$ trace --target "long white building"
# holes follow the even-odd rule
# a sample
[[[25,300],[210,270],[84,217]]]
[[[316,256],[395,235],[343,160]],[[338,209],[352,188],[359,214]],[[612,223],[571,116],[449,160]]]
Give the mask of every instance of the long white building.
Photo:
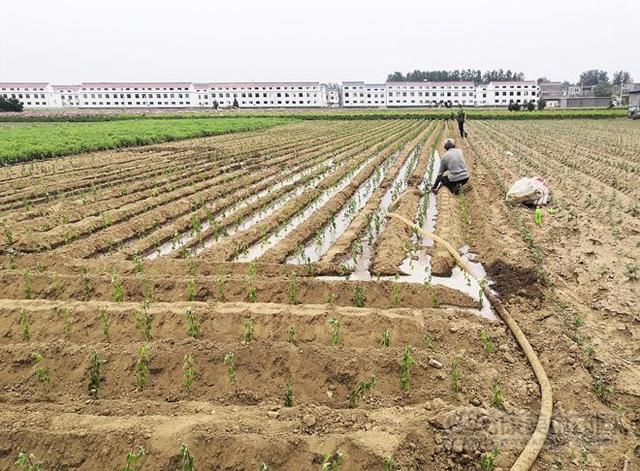
[[[320,108],[341,106],[347,108],[418,108],[450,105],[506,107],[511,101],[522,104],[531,101],[537,103],[540,93],[538,84],[534,81],[512,82],[494,82],[476,87],[472,82],[459,81],[445,82],[391,82],[371,84],[360,81],[343,82],[342,87],[316,82],[226,82],[204,83],[182,82],[84,82],[78,85],[54,85],[44,82],[24,82],[0,83],[0,96],[19,99],[27,109],[62,108],[95,109],[178,109],[182,108],[197,109],[229,108],[237,104],[241,108]]]

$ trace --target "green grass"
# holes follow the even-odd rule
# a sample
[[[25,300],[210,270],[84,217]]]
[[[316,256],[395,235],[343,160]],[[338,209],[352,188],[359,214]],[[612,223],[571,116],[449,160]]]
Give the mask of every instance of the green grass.
[[[430,108],[342,109],[263,110],[249,109],[217,111],[204,110],[198,111],[156,111],[120,112],[101,110],[76,110],[72,112],[40,111],[29,111],[22,113],[0,115],[0,122],[95,122],[133,120],[219,119],[258,118],[281,118],[311,120],[362,120],[385,119],[445,119],[457,111],[457,107],[447,108]],[[518,120],[541,119],[603,119],[627,117],[627,108],[618,107],[613,109],[597,108],[560,108],[529,112],[527,111],[511,112],[504,108],[465,108],[468,118],[482,120]]]
[[[202,118],[144,119],[120,120],[97,122],[65,122],[9,123],[0,124],[0,165],[66,155],[83,152],[157,143],[182,139],[261,129],[281,124],[292,122],[293,118],[277,117],[255,117],[247,116],[240,118],[220,118],[206,119]]]

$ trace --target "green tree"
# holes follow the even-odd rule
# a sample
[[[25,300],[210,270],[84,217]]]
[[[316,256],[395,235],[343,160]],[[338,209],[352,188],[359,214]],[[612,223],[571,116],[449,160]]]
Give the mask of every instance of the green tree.
[[[599,97],[611,97],[613,90],[611,84],[607,82],[599,82],[594,88],[593,93],[594,91],[594,96]]]
[[[608,74],[606,71],[598,69],[592,69],[584,72],[580,75],[580,78],[578,83],[584,86],[593,86],[597,85],[602,82],[609,83],[609,79]]]
[[[23,103],[18,100],[19,99],[14,98],[10,98],[6,99],[6,98],[0,96],[0,112],[22,112],[24,107]]]

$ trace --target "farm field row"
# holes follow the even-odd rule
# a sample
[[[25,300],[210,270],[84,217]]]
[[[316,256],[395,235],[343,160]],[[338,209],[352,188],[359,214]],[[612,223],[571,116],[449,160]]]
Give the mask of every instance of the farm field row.
[[[339,462],[340,470],[379,469],[483,470],[510,467],[534,431],[541,397],[533,372],[508,329],[494,316],[479,286],[488,281],[532,341],[553,383],[556,405],[552,432],[534,469],[584,469],[586,459],[604,469],[617,469],[633,458],[638,405],[637,293],[632,267],[638,260],[635,173],[639,164],[636,128],[604,121],[470,121],[468,139],[460,141],[473,177],[462,195],[423,192],[436,175],[442,139],[455,136],[451,122],[435,120],[363,120],[303,120],[252,131],[60,158],[0,168],[0,333],[0,468],[12,465],[19,451],[30,452],[48,468],[75,469],[123,468],[128,451],[146,450],[135,469],[178,469],[187,454],[195,459],[197,469],[325,469]],[[550,182],[553,199],[540,227],[534,224],[531,210],[506,204],[503,193],[516,178],[539,173]],[[387,215],[394,211],[451,242],[472,266],[476,280],[462,273],[445,250]],[[615,258],[620,261],[604,274],[600,271]],[[594,427],[577,429],[586,420]]]

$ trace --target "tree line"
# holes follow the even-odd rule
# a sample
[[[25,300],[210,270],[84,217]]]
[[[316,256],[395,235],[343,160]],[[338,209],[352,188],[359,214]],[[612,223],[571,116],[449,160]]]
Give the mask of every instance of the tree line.
[[[514,72],[508,69],[506,71],[502,69],[485,71],[469,69],[459,70],[435,70],[431,71],[427,70],[424,71],[418,70],[404,74],[397,71],[388,75],[387,81],[472,81],[475,85],[484,84],[494,81],[521,81],[525,80],[525,75],[521,72]]]

